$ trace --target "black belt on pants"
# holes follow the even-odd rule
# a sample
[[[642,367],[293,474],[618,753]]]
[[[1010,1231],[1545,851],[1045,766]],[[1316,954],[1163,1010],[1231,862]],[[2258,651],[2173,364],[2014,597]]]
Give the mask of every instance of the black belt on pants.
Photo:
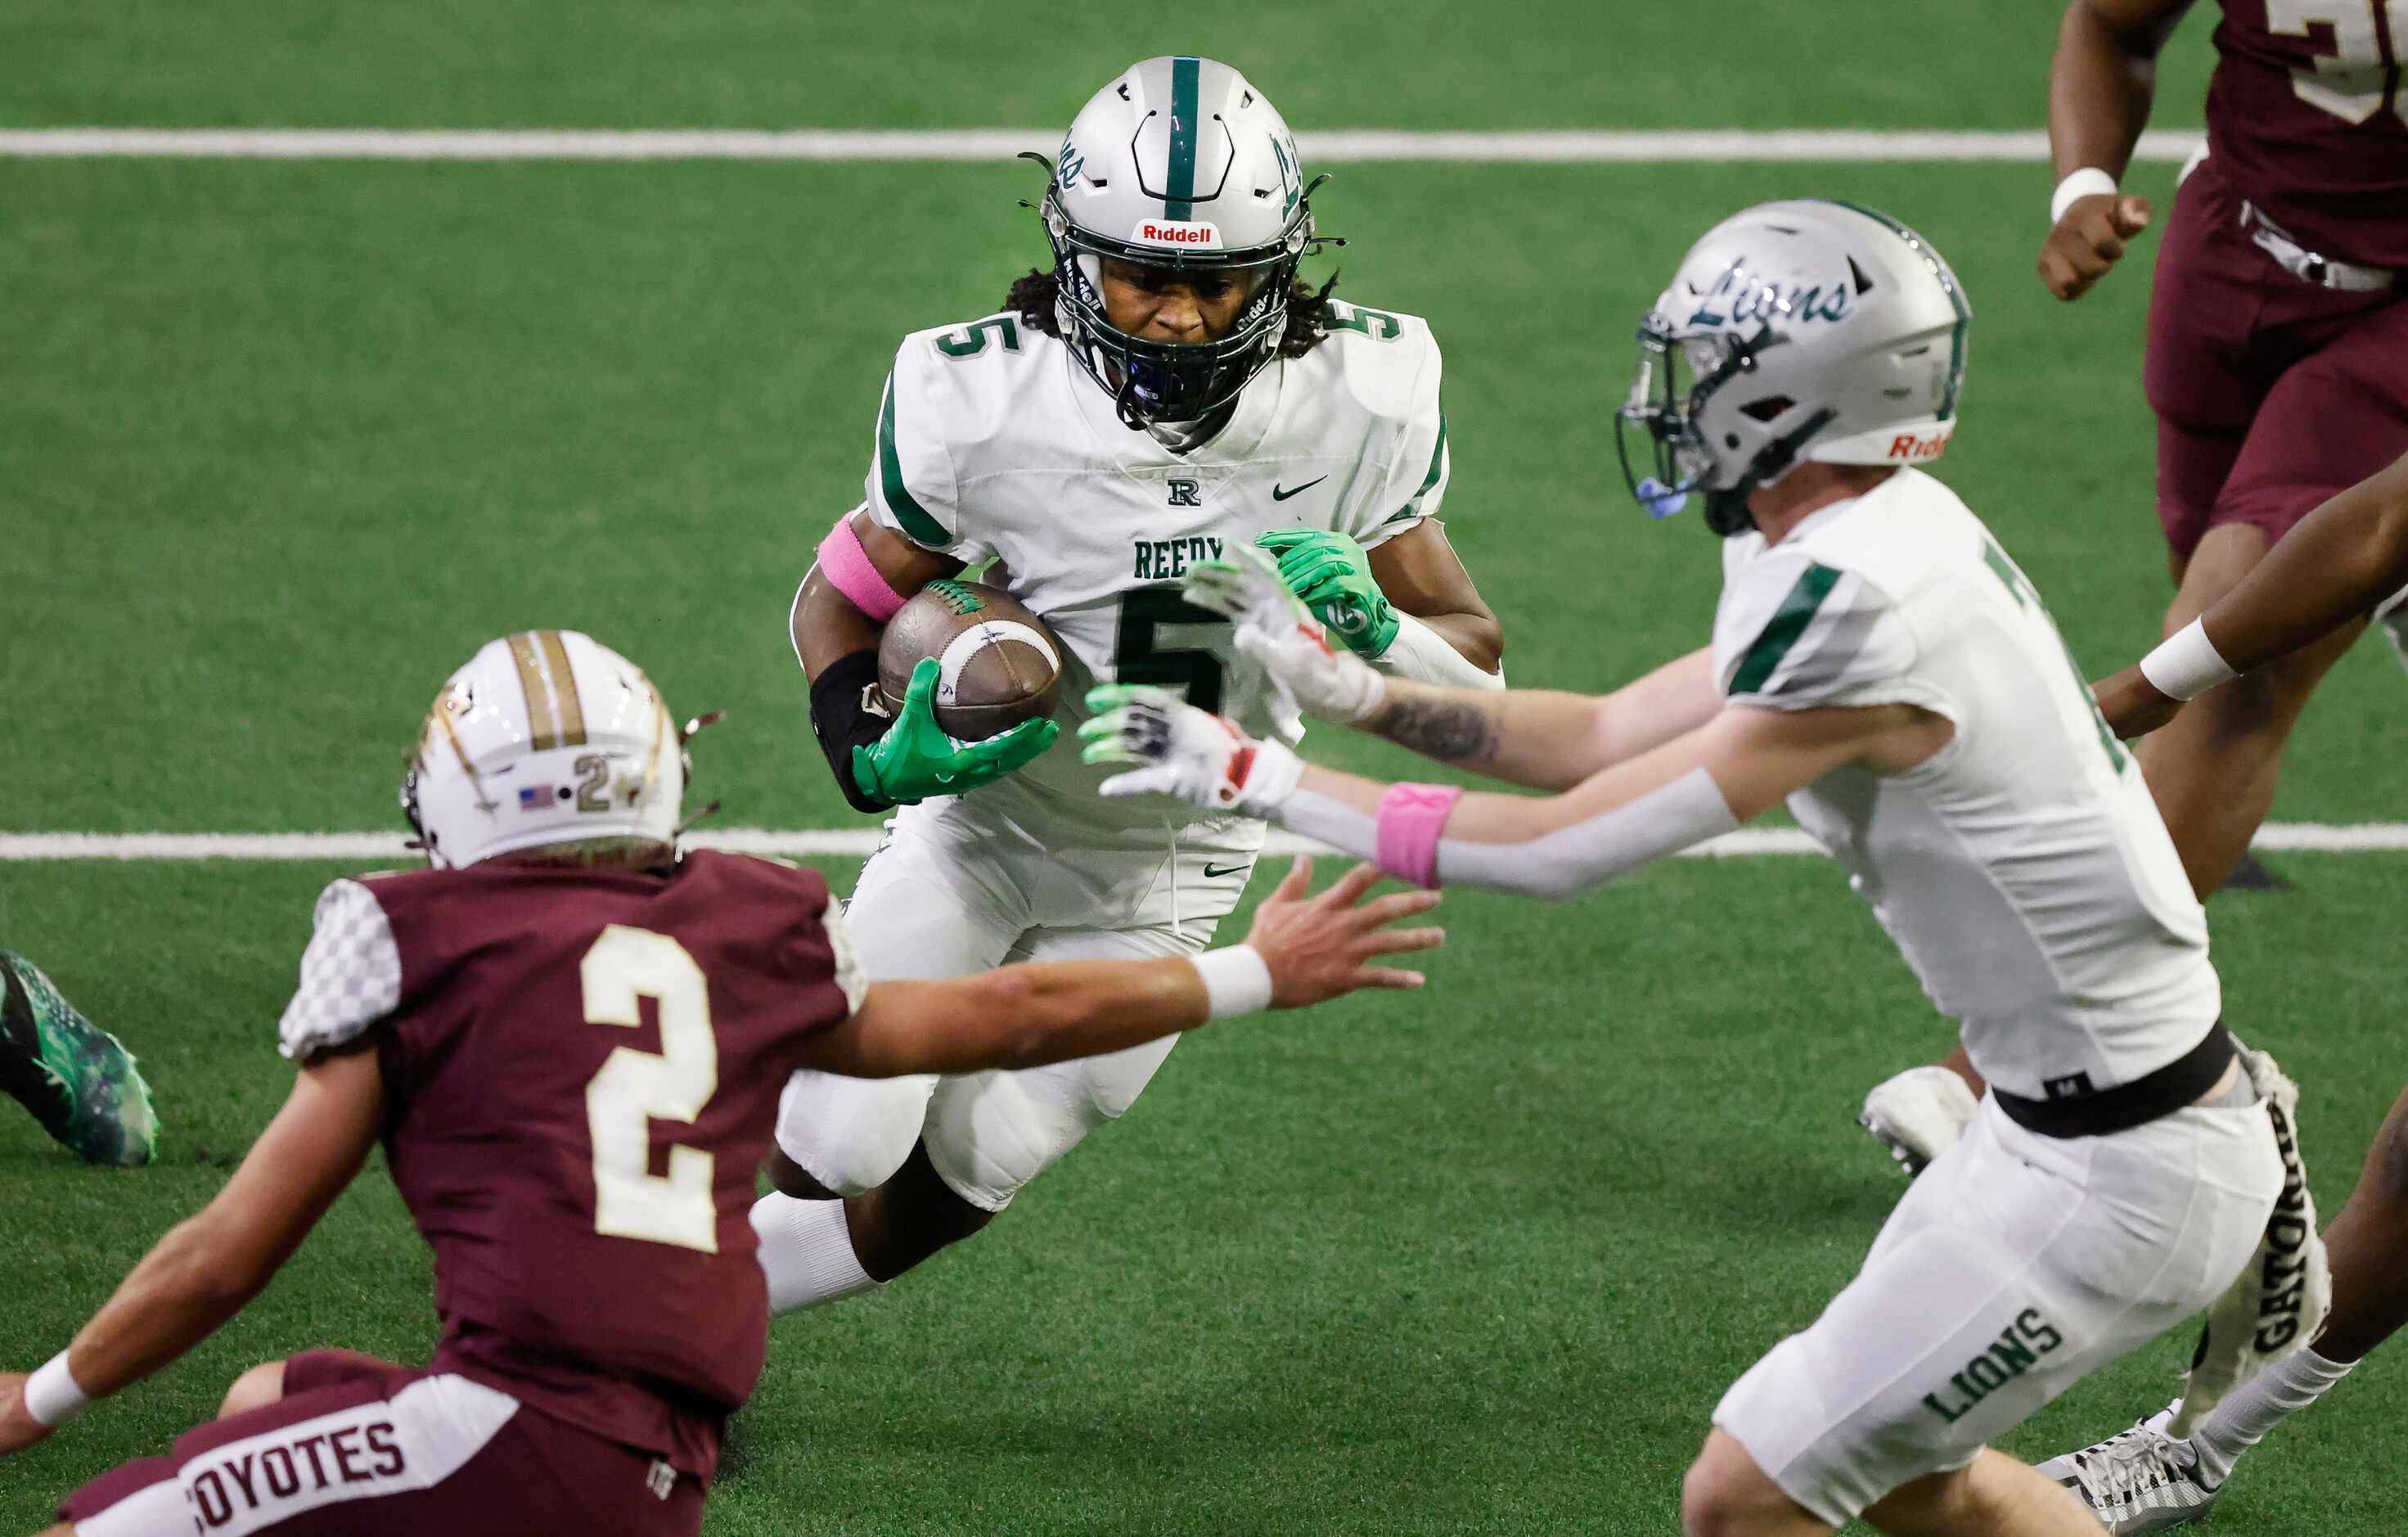
[[[2180,1058],[2139,1079],[2103,1090],[2084,1090],[2044,1099],[2025,1098],[1994,1088],[1992,1092],[2005,1114],[2019,1127],[2040,1135],[2059,1139],[2113,1134],[2138,1127],[2196,1102],[2214,1086],[2237,1055],[2236,1044],[2219,1019],[2196,1047]]]

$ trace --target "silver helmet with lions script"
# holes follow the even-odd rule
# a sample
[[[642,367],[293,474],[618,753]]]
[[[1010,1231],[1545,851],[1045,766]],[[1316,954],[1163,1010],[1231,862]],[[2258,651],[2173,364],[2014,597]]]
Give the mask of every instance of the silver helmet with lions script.
[[[1040,212],[1053,252],[1062,333],[1084,369],[1113,395],[1117,411],[1132,426],[1202,419],[1229,403],[1278,353],[1297,265],[1312,241],[1312,221],[1295,140],[1280,113],[1234,67],[1196,56],[1165,56],[1137,63],[1095,95],[1076,117],[1059,151]],[[1239,283],[1243,302],[1229,335],[1206,342],[1176,343],[1130,336],[1111,324],[1104,303],[1102,267],[1106,260]]]
[[[1691,492],[1703,492],[1709,525],[1727,537],[1751,528],[1748,491],[1778,481],[1801,461],[1867,466],[1908,466],[1939,457],[1956,428],[1971,309],[1952,270],[1927,240],[1883,213],[1842,201],[1795,200],[1762,204],[1724,220],[1694,245],[1639,330],[1639,360],[1629,396],[1617,414],[1617,440],[1631,492],[1658,517],[1679,510]]]

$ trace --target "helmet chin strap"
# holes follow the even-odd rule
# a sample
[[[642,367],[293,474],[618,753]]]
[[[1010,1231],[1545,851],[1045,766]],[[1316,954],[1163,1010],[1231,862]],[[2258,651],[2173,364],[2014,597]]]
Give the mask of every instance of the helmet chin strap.
[[[1727,539],[1753,530],[1753,520],[1747,506],[1748,492],[1746,487],[1706,491],[1703,517],[1710,529],[1718,536]]]
[[[1134,378],[1126,369],[1119,369],[1122,382],[1112,397],[1115,413],[1124,425],[1133,432],[1145,432],[1151,424],[1136,409],[1136,387]]]
[[[1138,408],[1135,382],[1125,368],[1108,365],[1108,371],[1117,375],[1120,381],[1113,390],[1112,402],[1116,417],[1129,430],[1147,434],[1175,453],[1184,453],[1211,440],[1235,416],[1240,395],[1232,395],[1228,400],[1193,419],[1173,423],[1150,418]],[[1165,429],[1182,426],[1187,431],[1173,433]]]
[[[1752,490],[1773,484],[1796,466],[1798,452],[1837,416],[1836,409],[1827,407],[1813,413],[1801,424],[1767,444],[1748,464],[1735,488],[1708,491],[1704,517],[1710,528],[1726,539],[1753,530],[1755,521],[1746,502]]]
[[[432,861],[436,841],[423,826],[419,806],[417,764],[414,757],[405,760],[405,779],[401,794],[401,807],[413,835],[403,843],[405,848],[427,854]]]

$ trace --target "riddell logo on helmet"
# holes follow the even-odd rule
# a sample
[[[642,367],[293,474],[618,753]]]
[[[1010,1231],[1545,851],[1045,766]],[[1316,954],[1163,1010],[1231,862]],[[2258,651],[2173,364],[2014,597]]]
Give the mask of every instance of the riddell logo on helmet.
[[[1939,457],[1948,442],[1948,434],[1942,433],[1926,436],[1900,433],[1893,438],[1888,447],[1885,457],[1892,462],[1915,463]]]
[[[1133,240],[1149,243],[1194,247],[1217,247],[1220,243],[1216,227],[1209,223],[1176,223],[1144,220],[1140,223],[1132,237]]]

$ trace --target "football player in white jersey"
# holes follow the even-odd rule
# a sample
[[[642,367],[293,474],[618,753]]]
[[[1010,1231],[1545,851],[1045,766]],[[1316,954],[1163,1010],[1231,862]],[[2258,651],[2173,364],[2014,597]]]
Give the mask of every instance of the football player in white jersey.
[[[2085,1374],[2203,1308],[2266,1302],[2255,1271],[2287,1173],[2274,1112],[2294,1090],[2225,1032],[2203,916],[2139,773],[2105,726],[2032,586],[1973,512],[1914,465],[1938,455],[1955,428],[1970,311],[1948,266],[1915,235],[1869,209],[1801,200],[1749,208],[1693,247],[1642,329],[1642,367],[1622,424],[1653,440],[1656,473],[1633,487],[1659,513],[1698,494],[1724,543],[1725,581],[1712,643],[1600,699],[1536,692],[1481,696],[1386,678],[1334,650],[1259,567],[1239,560],[1197,573],[1189,598],[1243,616],[1238,641],[1319,718],[1341,721],[1552,796],[1478,795],[1441,785],[1384,785],[1304,765],[1291,749],[1143,687],[1099,690],[1090,756],[1132,765],[1104,793],[1173,793],[1363,852],[1396,874],[1565,897],[1731,828],[1784,801],[1849,873],[1993,1086],[1967,1135],[1908,1191],[1856,1278],[1812,1325],[1775,1346],[1725,1395],[1684,1492],[1689,1533],[1821,1534],[1859,1516],[1890,1532],[2097,1537],[2077,1498],[1987,1444]],[[2248,1330],[2216,1327],[2201,1367],[2229,1381],[2253,1347]],[[2306,1286],[2286,1305],[2321,1306]]]
[[[1254,668],[1235,668],[1227,621],[1182,602],[1177,582],[1196,564],[1252,545],[1273,552],[1288,586],[1359,654],[1386,672],[1476,688],[1500,688],[1501,633],[1435,520],[1450,475],[1438,348],[1420,318],[1346,304],[1297,280],[1316,235],[1293,136],[1269,102],[1233,68],[1208,59],[1165,56],[1135,65],[1091,98],[1062,142],[1040,208],[1054,265],[1013,286],[1004,311],[905,338],[881,400],[865,499],[829,532],[791,614],[819,739],[852,804],[895,814],[851,901],[851,926],[873,978],[950,978],[1013,960],[1189,955],[1238,902],[1264,835],[1261,823],[1158,797],[1103,801],[1074,741],[1054,742],[1096,681],[1171,685],[1270,740],[1294,740],[1300,723]],[[880,1284],[980,1228],[1083,1135],[1126,1111],[1169,1051],[1169,1039],[1131,1052],[1039,1070],[873,1083],[805,1073],[782,1104],[773,1192],[754,1211],[776,1309],[806,1307]],[[935,662],[893,721],[877,705],[875,652],[884,624],[912,592],[990,560],[985,575],[1041,616],[1066,644],[1060,721],[1033,721],[983,743],[953,742],[929,716]]]

